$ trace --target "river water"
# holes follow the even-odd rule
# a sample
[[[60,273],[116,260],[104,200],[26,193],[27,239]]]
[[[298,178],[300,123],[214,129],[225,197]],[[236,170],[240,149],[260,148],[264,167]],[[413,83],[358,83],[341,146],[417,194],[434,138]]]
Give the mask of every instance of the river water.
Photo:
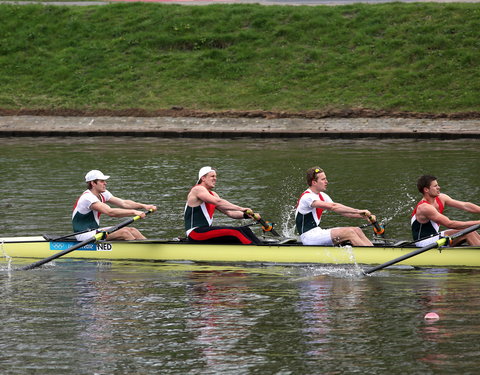
[[[144,374],[148,373],[193,374],[342,374],[349,373],[396,374],[477,373],[480,344],[480,325],[478,321],[480,272],[476,269],[388,269],[366,277],[354,267],[303,267],[110,262],[60,260],[30,272],[11,272],[11,267],[29,263],[15,258],[10,263],[5,256],[0,266],[1,329],[0,372],[12,374]],[[293,236],[293,207],[304,188],[304,170],[316,164],[325,169],[330,183],[328,191],[334,200],[356,207],[370,209],[385,224],[388,238],[409,239],[409,214],[419,196],[414,180],[422,173],[436,174],[444,192],[460,199],[479,203],[479,140],[431,141],[424,140],[198,139],[116,138],[0,138],[0,160],[2,191],[0,198],[1,236],[71,233],[69,220],[73,203],[84,188],[83,175],[95,167],[110,175],[108,189],[116,196],[157,204],[160,211],[134,225],[149,237],[172,238],[183,234],[182,214],[186,194],[195,181],[200,167],[208,164],[218,169],[217,193],[231,201],[257,210],[284,235]],[[364,222],[328,213],[324,225],[359,225]],[[455,219],[474,219],[472,215],[449,209],[445,213]],[[435,311],[441,319],[427,322],[424,315]],[[231,220],[217,215],[217,224],[232,224]],[[118,222],[104,217],[102,224]]]

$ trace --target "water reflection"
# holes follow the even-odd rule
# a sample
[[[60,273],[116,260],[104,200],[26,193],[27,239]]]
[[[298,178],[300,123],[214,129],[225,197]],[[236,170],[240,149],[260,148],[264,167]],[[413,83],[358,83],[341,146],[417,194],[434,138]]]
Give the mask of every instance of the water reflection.
[[[383,270],[380,277],[360,277],[344,270],[315,267],[247,267],[137,262],[94,262],[65,260],[51,267],[25,272],[17,272],[6,278],[3,270],[0,279],[0,297],[2,302],[0,334],[8,339],[0,343],[3,358],[0,362],[0,370],[5,373],[23,373],[8,370],[35,367],[39,372],[48,373],[50,368],[59,368],[67,372],[108,374],[113,373],[249,373],[291,373],[300,374],[325,373],[347,373],[365,371],[380,374],[379,368],[395,373],[430,373],[447,368],[453,372],[473,373],[477,363],[479,325],[476,316],[480,302],[478,292],[479,270],[426,269],[411,271]],[[441,316],[437,322],[427,322],[423,318],[429,311],[435,311]]]
[[[255,318],[244,316],[243,312],[247,305],[245,299],[249,298],[249,303],[253,302],[248,287],[244,281],[247,275],[241,271],[230,272],[212,271],[203,271],[190,274],[194,283],[190,286],[188,291],[190,295],[192,306],[196,313],[187,323],[189,328],[196,333],[195,341],[200,348],[205,360],[205,366],[209,368],[211,372],[219,373],[226,364],[226,358],[240,354],[235,354],[235,348],[241,340],[249,335],[251,327],[255,326]],[[241,361],[247,365],[252,360],[243,357]],[[239,366],[240,372],[243,366]]]
[[[300,296],[298,308],[302,314],[306,327],[304,331],[307,337],[311,337],[310,343],[319,345],[318,350],[307,353],[309,355],[319,355],[325,350],[327,346],[322,344],[329,344],[329,334],[331,330],[329,327],[331,316],[331,310],[329,307],[329,298],[331,295],[331,289],[334,281],[324,276],[314,283],[302,283],[300,286]]]

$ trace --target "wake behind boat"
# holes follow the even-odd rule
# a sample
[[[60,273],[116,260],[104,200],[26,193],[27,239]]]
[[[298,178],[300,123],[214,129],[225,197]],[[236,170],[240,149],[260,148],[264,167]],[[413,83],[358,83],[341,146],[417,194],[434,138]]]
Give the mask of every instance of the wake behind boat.
[[[149,239],[130,241],[100,241],[90,243],[62,257],[69,258],[103,260],[166,261],[180,261],[230,263],[289,264],[287,265],[314,264],[331,265],[354,264],[377,265],[406,254],[418,248],[391,244],[387,241],[380,241],[372,247],[332,246],[306,246],[294,240],[283,241],[268,240],[259,245],[221,244],[201,244],[179,241]],[[459,246],[433,249],[398,263],[404,265],[423,267],[480,267],[480,246]],[[30,237],[10,237],[0,238],[0,250],[4,257],[21,258],[46,258],[78,244],[79,242],[67,240],[52,241],[40,236]]]

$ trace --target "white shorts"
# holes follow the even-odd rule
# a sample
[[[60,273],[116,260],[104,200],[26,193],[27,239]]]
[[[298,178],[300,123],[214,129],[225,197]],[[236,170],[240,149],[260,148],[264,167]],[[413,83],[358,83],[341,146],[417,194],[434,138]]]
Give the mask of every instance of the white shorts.
[[[331,236],[331,229],[323,229],[319,227],[316,227],[304,233],[300,236],[301,242],[305,245],[313,245],[328,246],[332,246],[333,242]]]
[[[440,232],[440,234],[423,240],[415,243],[415,246],[418,247],[424,247],[433,243],[440,239],[440,237],[444,237],[445,235],[445,231]]]
[[[76,240],[82,242],[93,238],[98,232],[110,229],[112,227],[103,227],[105,228],[100,228],[95,230],[91,230],[91,231],[79,234],[75,236]]]

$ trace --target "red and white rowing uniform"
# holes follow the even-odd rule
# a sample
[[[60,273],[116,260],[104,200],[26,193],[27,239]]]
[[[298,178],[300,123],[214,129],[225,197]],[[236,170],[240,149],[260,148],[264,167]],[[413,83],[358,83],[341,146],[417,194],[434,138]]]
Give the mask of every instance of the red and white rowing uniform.
[[[424,240],[415,243],[417,247],[423,247],[435,242],[440,238],[440,235],[444,235],[444,232],[439,233],[439,224],[431,220],[426,223],[420,223],[417,219],[416,215],[418,207],[423,204],[431,204],[425,200],[421,200],[416,206],[412,213],[411,220],[411,224],[413,240],[416,241],[424,237]],[[442,202],[439,197],[436,197],[435,200],[438,206],[438,211],[442,214],[444,210],[444,206]]]
[[[316,208],[312,207],[313,202],[317,200],[333,203],[333,200],[325,193],[321,192],[318,194],[315,193],[309,188],[301,195],[298,201],[295,216],[297,230],[300,235],[300,239],[304,245],[334,245],[331,236],[331,229],[324,229],[320,228],[320,224],[322,216],[324,210],[320,208]]]
[[[74,233],[90,229],[90,231],[76,235],[76,239],[79,241],[87,240],[97,233],[97,230],[100,226],[100,217],[101,213],[91,208],[91,204],[98,202],[107,202],[113,196],[108,190],[100,194],[100,199],[94,194],[90,190],[86,190],[78,199],[74,206],[72,214],[72,225]]]

